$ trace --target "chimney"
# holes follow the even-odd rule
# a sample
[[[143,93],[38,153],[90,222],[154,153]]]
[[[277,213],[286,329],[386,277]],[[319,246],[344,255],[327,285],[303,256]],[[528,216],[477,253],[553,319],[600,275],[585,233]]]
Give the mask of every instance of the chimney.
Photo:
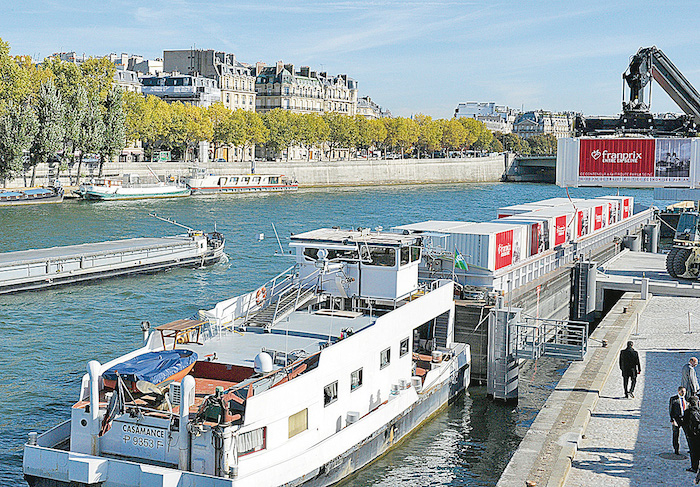
[[[278,75],[281,73],[284,68],[284,65],[282,61],[278,61],[276,64],[276,70],[275,74]]]
[[[285,64],[284,67],[291,75],[295,74],[294,69],[294,65],[292,64]]]
[[[254,75],[256,76],[262,73],[263,69],[264,69],[265,65],[263,62],[259,61],[257,63],[256,61]]]
[[[310,67],[308,66],[302,66],[300,69],[300,75],[304,77],[309,77],[310,71]]]

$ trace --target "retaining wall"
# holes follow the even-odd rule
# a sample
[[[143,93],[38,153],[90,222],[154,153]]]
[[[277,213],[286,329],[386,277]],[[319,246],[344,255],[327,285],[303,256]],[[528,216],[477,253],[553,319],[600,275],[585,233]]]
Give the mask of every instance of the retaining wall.
[[[270,174],[279,173],[296,178],[300,185],[306,187],[371,185],[376,184],[442,183],[459,182],[485,182],[500,181],[505,169],[505,158],[503,154],[485,157],[454,158],[442,159],[403,159],[385,160],[381,159],[310,162],[306,161],[256,161],[255,172],[261,174]],[[145,163],[131,162],[111,162],[104,165],[103,174],[107,177],[119,177],[127,172],[146,176],[150,173]],[[160,176],[186,176],[194,163],[188,162],[171,161],[149,163],[150,167]],[[207,166],[213,173],[250,173],[250,162],[240,163],[212,163]],[[55,176],[56,165],[40,164],[37,169],[36,185],[45,184],[50,176]],[[77,162],[61,172],[60,178],[65,187],[74,184],[77,168]],[[82,178],[98,175],[98,165],[94,163],[84,164],[81,173]],[[25,178],[20,177],[7,183],[7,187],[21,187],[30,184],[31,171]]]

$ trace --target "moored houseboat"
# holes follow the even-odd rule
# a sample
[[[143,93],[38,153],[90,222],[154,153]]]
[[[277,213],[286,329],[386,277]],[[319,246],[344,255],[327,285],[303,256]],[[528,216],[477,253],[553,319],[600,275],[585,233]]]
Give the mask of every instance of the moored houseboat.
[[[61,203],[64,197],[64,189],[59,185],[55,185],[50,187],[41,187],[24,189],[10,190],[0,189],[0,206],[10,206],[30,204]]]
[[[253,291],[218,303],[213,309],[200,311],[196,319],[181,320],[158,326],[146,334],[144,347],[103,364],[90,362],[68,420],[42,435],[31,433],[24,451],[24,474],[30,486],[98,485],[106,487],[207,485],[213,487],[302,485],[323,486],[333,484],[383,454],[469,385],[470,346],[454,342],[454,283],[450,280],[418,282],[421,237],[357,230],[321,229],[292,236],[291,246],[296,250],[296,265]],[[194,357],[194,365],[182,378],[176,375],[192,364],[160,364],[157,351],[186,350],[181,356]],[[150,375],[143,377],[137,364],[143,362]],[[110,388],[105,376],[115,380]]]
[[[192,173],[190,177],[186,178],[186,184],[191,189],[193,194],[234,193],[269,192],[279,192],[294,191],[298,189],[298,183],[292,178],[279,174],[216,174],[208,173],[206,169],[202,168],[192,168]]]

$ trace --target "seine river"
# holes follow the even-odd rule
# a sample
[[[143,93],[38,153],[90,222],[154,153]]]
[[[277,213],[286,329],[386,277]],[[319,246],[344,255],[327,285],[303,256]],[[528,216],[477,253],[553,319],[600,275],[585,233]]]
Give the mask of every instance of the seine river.
[[[0,486],[25,486],[22,476],[22,446],[29,431],[42,431],[69,418],[69,406],[77,400],[78,385],[89,360],[98,359],[103,363],[140,345],[142,319],[158,324],[192,316],[200,309],[208,309],[221,300],[246,292],[293,264],[286,258],[273,255],[278,246],[272,227],[273,222],[285,247],[290,234],[322,227],[384,227],[427,220],[489,221],[499,206],[567,195],[563,189],[550,185],[515,183],[424,185],[301,190],[293,194],[194,197],[174,200],[94,203],[69,200],[63,204],[0,208],[0,250],[9,251],[145,236],[161,236],[179,233],[177,228],[147,216],[151,211],[208,232],[216,228],[226,236],[229,261],[206,269],[179,269],[154,275],[118,278],[95,283],[0,297],[0,439]],[[476,387],[384,457],[342,483],[346,486],[494,485],[566,364],[542,360],[523,369],[521,376],[521,399],[516,407],[489,402],[483,387]],[[571,197],[589,197],[616,193],[608,189],[571,189]],[[651,190],[624,191],[642,204],[653,204]]]

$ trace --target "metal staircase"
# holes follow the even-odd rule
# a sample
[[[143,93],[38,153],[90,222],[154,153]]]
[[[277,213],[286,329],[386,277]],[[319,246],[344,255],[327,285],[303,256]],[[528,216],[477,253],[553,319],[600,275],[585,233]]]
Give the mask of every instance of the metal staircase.
[[[435,322],[434,335],[437,347],[447,347],[448,330],[449,322],[449,312],[447,312],[442,314],[435,318]]]
[[[242,325],[270,328],[296,310],[315,298],[316,294],[315,288],[309,288],[293,287],[279,294],[276,300],[272,301],[264,307],[250,316]]]

